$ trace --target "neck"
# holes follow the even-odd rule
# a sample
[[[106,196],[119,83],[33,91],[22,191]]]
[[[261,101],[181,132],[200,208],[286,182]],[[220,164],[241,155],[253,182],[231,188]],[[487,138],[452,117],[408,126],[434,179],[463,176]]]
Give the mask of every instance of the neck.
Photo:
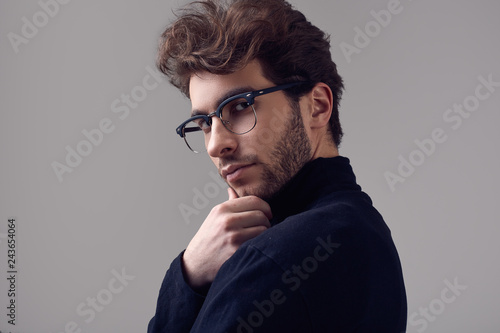
[[[296,214],[303,210],[318,198],[330,192],[342,190],[359,190],[361,189],[357,184],[351,167],[348,158],[338,156],[334,158],[319,158],[306,164],[275,196],[268,201],[272,209],[273,215],[272,225],[279,223],[288,216]]]
[[[339,155],[338,149],[334,143],[330,140],[325,139],[319,144],[314,148],[317,148],[313,151],[311,160],[313,160],[319,158],[328,158],[340,156]]]

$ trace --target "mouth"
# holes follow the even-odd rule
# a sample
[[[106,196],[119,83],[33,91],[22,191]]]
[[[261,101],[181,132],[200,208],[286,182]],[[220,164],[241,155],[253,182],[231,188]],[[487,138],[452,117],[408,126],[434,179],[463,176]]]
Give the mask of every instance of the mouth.
[[[222,177],[228,182],[233,182],[239,178],[246,170],[255,165],[253,164],[235,164],[224,168],[221,172]]]

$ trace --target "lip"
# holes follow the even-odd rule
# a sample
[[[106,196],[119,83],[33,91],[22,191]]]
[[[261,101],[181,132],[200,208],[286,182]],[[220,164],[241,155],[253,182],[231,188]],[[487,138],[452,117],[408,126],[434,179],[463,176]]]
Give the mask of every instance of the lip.
[[[249,167],[255,165],[253,164],[235,164],[229,166],[225,168],[221,171],[221,174],[224,179],[229,182],[239,177],[243,171]]]

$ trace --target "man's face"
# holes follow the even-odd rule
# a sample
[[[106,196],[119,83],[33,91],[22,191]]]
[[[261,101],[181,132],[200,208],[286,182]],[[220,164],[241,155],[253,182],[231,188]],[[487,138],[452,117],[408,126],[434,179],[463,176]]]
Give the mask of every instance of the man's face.
[[[207,151],[214,164],[218,167],[219,172],[228,184],[240,196],[254,195],[264,199],[269,199],[302,168],[305,163],[311,160],[312,156],[311,146],[303,124],[301,113],[298,104],[293,110],[283,91],[278,91],[265,95],[256,97],[254,106],[257,117],[257,123],[254,129],[247,133],[240,135],[232,133],[225,128],[219,119],[213,118],[211,129],[206,138]],[[260,62],[253,61],[240,71],[227,75],[216,75],[203,72],[192,76],[190,82],[190,94],[193,110],[207,114],[213,112],[218,106],[218,102],[232,92],[240,93],[268,88],[276,85],[263,77]]]

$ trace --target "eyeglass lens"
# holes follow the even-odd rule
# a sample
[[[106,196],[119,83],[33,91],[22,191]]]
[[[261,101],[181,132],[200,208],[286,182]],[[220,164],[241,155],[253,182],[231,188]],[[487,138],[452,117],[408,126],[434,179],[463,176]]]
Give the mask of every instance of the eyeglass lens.
[[[221,112],[221,120],[226,129],[236,134],[243,134],[252,130],[256,123],[256,116],[253,104],[249,105],[245,98],[241,98],[232,101],[224,105]],[[199,118],[186,124],[184,128],[184,138],[190,149],[196,152],[202,152],[206,150],[206,145],[210,135],[210,130],[211,124],[207,124],[203,118]]]

